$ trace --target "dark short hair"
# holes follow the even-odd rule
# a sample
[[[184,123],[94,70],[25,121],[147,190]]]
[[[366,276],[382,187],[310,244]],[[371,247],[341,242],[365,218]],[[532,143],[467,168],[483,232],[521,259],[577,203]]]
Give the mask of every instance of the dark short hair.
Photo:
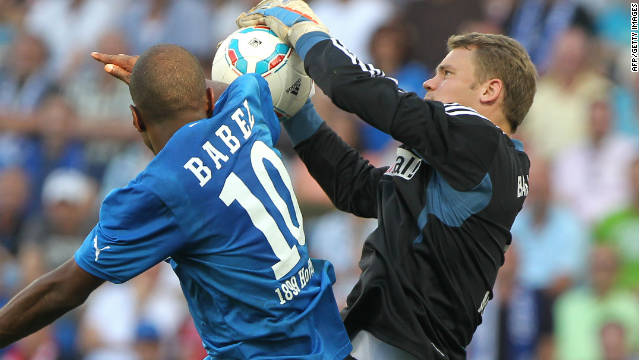
[[[157,45],[152,47],[140,56],[135,65],[131,75],[129,88],[133,102],[146,119],[159,122],[172,118],[184,111],[198,111],[205,100],[206,82],[203,70],[196,58],[182,47],[175,45]]]
[[[475,75],[476,81],[483,82],[493,78],[497,78],[503,81],[505,91],[503,108],[503,112],[514,133],[524,119],[532,104],[536,90],[537,71],[524,47],[512,38],[503,35],[475,33],[451,36],[448,40],[448,51],[458,48],[474,49]]]

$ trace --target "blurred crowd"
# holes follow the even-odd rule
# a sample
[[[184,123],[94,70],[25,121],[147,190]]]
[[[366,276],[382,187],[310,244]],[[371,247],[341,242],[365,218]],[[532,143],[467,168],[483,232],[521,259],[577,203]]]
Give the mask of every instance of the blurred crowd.
[[[521,42],[529,52],[540,73],[538,91],[530,113],[518,134],[532,160],[529,196],[512,229],[513,239],[494,288],[494,293],[468,351],[470,360],[579,359],[625,360],[638,358],[638,74],[630,72],[630,0],[315,0],[309,2],[334,35],[359,56],[398,80],[401,87],[424,96],[422,85],[446,53],[446,38],[455,33],[474,31],[508,34]],[[131,101],[127,87],[105,74],[101,66],[89,57],[89,51],[138,54],[156,43],[178,43],[199,57],[207,74],[218,42],[235,29],[235,16],[257,2],[252,0],[0,0],[0,305],[27,284],[72,256],[96,221],[101,200],[113,188],[123,186],[153,158],[133,129],[128,107]],[[177,279],[167,264],[160,264],[124,285],[105,284],[90,296],[86,304],[39,332],[0,352],[0,360],[99,359],[202,359],[205,355],[181,294]],[[280,143],[304,216],[308,242],[313,256],[332,260],[338,280],[333,288],[341,308],[360,271],[357,266],[362,243],[375,224],[374,220],[356,218],[336,210],[308,174],[284,135]],[[335,107],[317,88],[313,100],[321,116],[347,141],[378,167],[389,163],[398,145],[393,139]]]

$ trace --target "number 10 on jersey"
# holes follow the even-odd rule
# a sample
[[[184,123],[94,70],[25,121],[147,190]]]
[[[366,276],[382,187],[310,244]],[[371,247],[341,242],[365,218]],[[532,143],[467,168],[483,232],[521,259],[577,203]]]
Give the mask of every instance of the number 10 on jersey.
[[[286,240],[273,217],[269,214],[261,200],[256,197],[241,179],[232,171],[225,181],[219,197],[228,207],[235,201],[245,210],[254,226],[263,233],[268,243],[279,261],[271,266],[277,281],[292,270],[301,259],[296,244],[290,245]],[[292,186],[290,179],[281,160],[275,152],[261,141],[256,141],[251,148],[251,165],[256,176],[272,203],[281,215],[289,231],[295,238],[300,246],[305,246],[305,238],[301,213]],[[293,206],[298,226],[293,225],[290,213],[284,200],[277,191],[264,165],[265,160],[270,162],[276,170],[289,193]],[[291,289],[296,288],[289,280],[284,281],[291,283]]]

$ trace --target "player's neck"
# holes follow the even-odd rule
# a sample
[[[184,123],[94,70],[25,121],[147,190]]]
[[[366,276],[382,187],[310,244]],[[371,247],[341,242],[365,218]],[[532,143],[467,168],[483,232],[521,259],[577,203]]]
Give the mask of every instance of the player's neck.
[[[154,155],[160,152],[176,132],[186,124],[199,120],[206,117],[207,114],[191,113],[176,119],[169,119],[159,124],[155,124],[148,127],[149,137]]]
[[[482,109],[485,111],[479,111],[482,115],[489,119],[493,124],[499,128],[506,134],[509,136],[513,135],[510,124],[506,118],[503,114],[501,110],[497,109]]]
[[[506,134],[509,136],[512,136],[513,134],[512,130],[511,132],[511,127],[509,123],[505,120],[501,121],[495,121],[491,120],[494,124],[495,125],[499,128]]]

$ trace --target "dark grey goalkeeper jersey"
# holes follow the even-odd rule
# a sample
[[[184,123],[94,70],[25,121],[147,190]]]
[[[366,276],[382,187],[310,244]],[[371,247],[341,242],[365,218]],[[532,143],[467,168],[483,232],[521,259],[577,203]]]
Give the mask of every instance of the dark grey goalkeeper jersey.
[[[339,209],[361,216],[378,218],[378,227],[366,240],[360,262],[362,273],[359,281],[350,294],[342,314],[350,337],[364,328],[383,341],[405,350],[422,359],[465,359],[465,349],[481,319],[482,311],[492,295],[491,291],[506,248],[511,242],[510,228],[528,192],[529,160],[518,141],[511,139],[490,121],[471,109],[460,105],[426,101],[415,94],[400,91],[395,82],[373,67],[362,63],[332,38],[318,42],[305,55],[305,69],[336,105],[347,111],[355,113],[368,123],[389,134],[401,143],[394,163],[384,168],[375,168],[341,140],[330,128],[323,124],[308,138],[296,146],[296,150],[313,176]]]

